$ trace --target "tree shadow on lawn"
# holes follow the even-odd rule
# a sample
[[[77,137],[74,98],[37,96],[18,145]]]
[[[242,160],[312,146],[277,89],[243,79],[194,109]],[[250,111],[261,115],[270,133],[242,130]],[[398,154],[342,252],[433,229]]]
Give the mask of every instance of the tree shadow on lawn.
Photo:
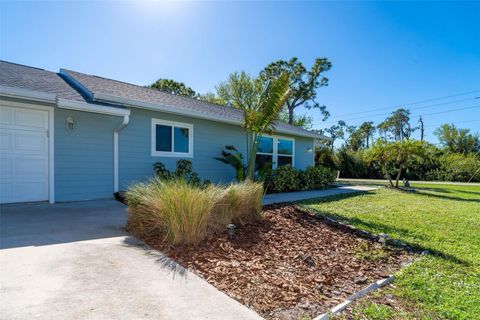
[[[329,211],[323,211],[312,206],[321,202],[326,203],[356,196],[351,194],[346,194],[327,198],[321,198],[316,201],[310,200],[304,201],[299,205],[306,206],[313,210],[321,217],[328,217],[349,225],[353,225],[364,231],[369,230],[377,230],[383,233],[390,235],[395,233],[400,235],[400,239],[396,239],[401,241],[416,251],[419,252],[427,251],[432,254],[440,257],[446,260],[465,266],[471,266],[471,263],[448,253],[436,249],[430,246],[421,245],[417,243],[413,243],[406,240],[405,237],[407,236],[423,240],[428,240],[428,236],[424,235],[415,234],[410,230],[392,226],[381,223],[367,221],[354,217],[347,217],[333,213]]]
[[[428,187],[414,186],[416,187],[412,187],[416,190],[427,191],[429,191],[441,193],[462,193],[466,194],[477,195],[480,197],[480,191],[473,191],[458,189],[449,188],[449,189],[440,188]]]
[[[457,201],[462,202],[473,202],[480,203],[480,199],[471,199],[462,198],[460,197],[450,196],[438,194],[427,192],[422,192],[427,190],[426,188],[418,189],[420,188],[415,188],[415,189],[408,191],[403,191],[405,192],[409,192],[413,194],[419,195],[436,198],[440,199]],[[480,198],[480,193],[470,192],[466,191],[468,192],[463,192],[465,193],[478,194]],[[434,189],[431,191],[436,192],[438,190]],[[459,191],[457,192],[461,192],[463,191]]]

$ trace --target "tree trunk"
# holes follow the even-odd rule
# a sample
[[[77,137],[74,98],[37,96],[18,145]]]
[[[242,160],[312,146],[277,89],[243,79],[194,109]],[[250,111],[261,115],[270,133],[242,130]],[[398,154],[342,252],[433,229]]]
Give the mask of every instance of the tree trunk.
[[[392,188],[394,187],[392,180],[386,169],[382,170],[384,171],[384,174],[387,179],[388,179],[389,183]]]
[[[401,165],[399,169],[399,171],[396,177],[395,187],[398,188],[399,186],[398,187],[399,183],[399,179],[400,179],[403,168],[403,165]]]
[[[294,115],[294,108],[289,106],[288,107],[288,123],[291,125],[293,125]]]

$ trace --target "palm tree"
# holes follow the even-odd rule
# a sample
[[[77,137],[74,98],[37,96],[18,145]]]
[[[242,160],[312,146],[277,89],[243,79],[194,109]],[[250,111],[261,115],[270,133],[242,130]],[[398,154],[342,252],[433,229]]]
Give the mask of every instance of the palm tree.
[[[215,157],[215,159],[227,164],[231,166],[235,169],[236,175],[236,180],[239,182],[243,181],[245,177],[246,168],[243,157],[242,153],[237,150],[233,145],[228,145],[222,152],[222,157]]]
[[[248,161],[246,179],[254,180],[255,163],[259,140],[263,134],[271,134],[275,128],[275,121],[278,120],[279,114],[290,94],[289,85],[289,77],[287,73],[283,73],[277,78],[273,78],[264,86],[262,91],[258,95],[253,104],[242,104],[237,107],[243,110],[243,126],[246,132],[247,151]]]

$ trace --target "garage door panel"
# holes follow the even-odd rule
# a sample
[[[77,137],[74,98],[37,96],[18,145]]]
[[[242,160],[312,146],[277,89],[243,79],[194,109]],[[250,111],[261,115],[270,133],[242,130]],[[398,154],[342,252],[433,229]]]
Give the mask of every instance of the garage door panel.
[[[13,119],[14,109],[12,108],[11,108],[4,107],[0,108],[0,125],[10,126],[13,125]]]
[[[48,163],[47,159],[35,158],[29,158],[23,157],[15,159],[15,169],[14,173],[17,178],[23,178],[32,179],[40,177],[41,178],[48,179]]]
[[[13,175],[14,174],[13,157],[1,157],[0,160],[0,173],[2,177],[2,181],[5,178],[10,177],[10,179]]]
[[[13,148],[13,133],[2,131],[0,134],[0,150],[2,150],[2,152],[7,152],[12,150]]]
[[[45,111],[41,111],[26,109],[18,109],[15,111],[14,124],[17,127],[25,127],[31,130],[34,129],[41,129],[48,130],[48,118]]]
[[[0,113],[1,117],[0,126],[0,148],[1,152],[0,163],[0,203],[5,203],[39,201],[48,200],[49,172],[48,111],[38,110],[34,110],[26,108],[16,108],[0,106]]]
[[[34,153],[40,152],[45,153],[48,147],[48,143],[47,139],[46,134],[42,133],[19,133],[15,135],[15,144],[14,148],[19,151],[36,152]]]

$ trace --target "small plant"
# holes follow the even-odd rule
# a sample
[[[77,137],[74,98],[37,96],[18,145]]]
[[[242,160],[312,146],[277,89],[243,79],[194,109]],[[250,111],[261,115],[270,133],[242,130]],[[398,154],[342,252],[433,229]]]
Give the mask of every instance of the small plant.
[[[193,171],[192,164],[190,160],[181,159],[176,162],[176,169],[173,173],[166,169],[165,165],[161,162],[157,162],[153,165],[156,177],[161,180],[182,179],[186,181],[187,183],[199,186],[206,187],[212,183],[208,180],[202,181],[197,173]]]
[[[355,250],[355,254],[356,258],[362,261],[373,261],[371,262],[379,261],[385,261],[388,257],[388,253],[386,252],[381,248],[372,249],[368,247],[368,245],[364,242],[363,242],[359,244],[359,245]]]
[[[235,169],[236,179],[239,183],[245,179],[246,168],[243,157],[242,153],[237,150],[233,145],[229,145],[225,147],[225,150],[222,150],[222,157],[215,157],[215,159],[231,166]]]

